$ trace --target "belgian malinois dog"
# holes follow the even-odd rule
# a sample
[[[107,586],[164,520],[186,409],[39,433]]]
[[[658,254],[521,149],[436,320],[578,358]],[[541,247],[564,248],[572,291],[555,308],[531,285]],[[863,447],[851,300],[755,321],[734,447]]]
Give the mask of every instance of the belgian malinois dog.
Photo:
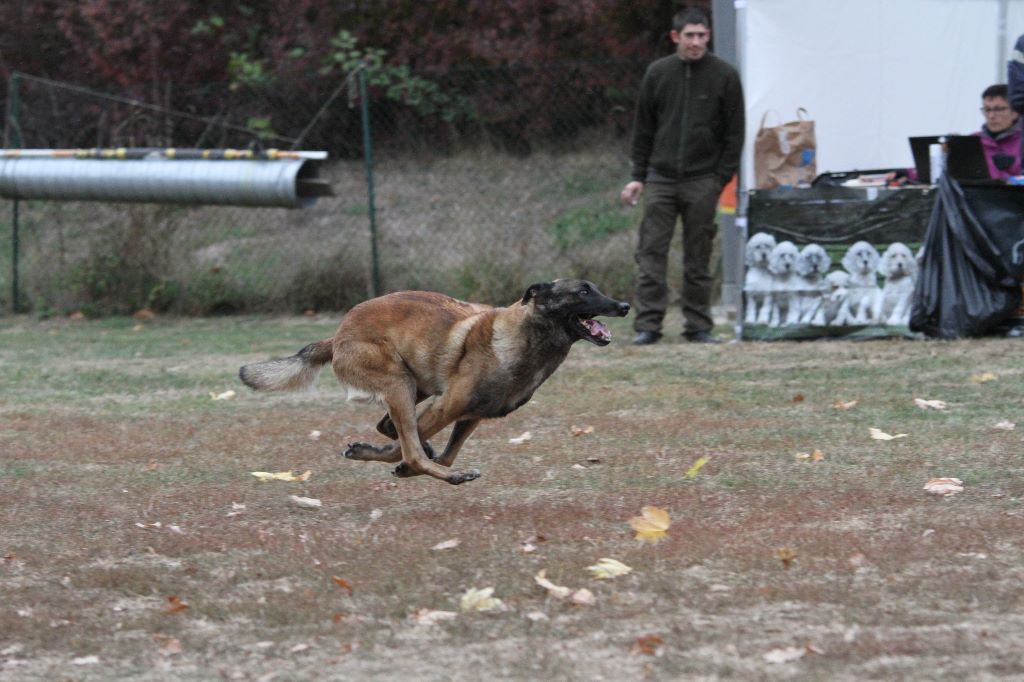
[[[572,345],[581,338],[601,347],[611,343],[611,332],[594,316],[627,316],[630,305],[605,296],[590,281],[562,279],[529,286],[521,300],[507,307],[491,307],[458,300],[438,293],[411,291],[393,293],[358,304],[345,315],[333,338],[309,344],[293,356],[245,365],[239,371],[241,381],[254,390],[299,390],[311,387],[323,366],[331,362],[336,376],[347,391],[347,400],[382,404],[388,409],[376,429],[396,442],[379,447],[363,442],[350,443],[344,454],[348,459],[399,463],[393,474],[403,477],[426,474],[456,485],[479,478],[479,470],[452,471],[451,467],[462,445],[482,419],[502,417],[522,406],[565,359]],[[437,456],[427,441],[449,424],[455,424],[444,452]],[[417,415],[416,404],[433,397],[433,401]]]

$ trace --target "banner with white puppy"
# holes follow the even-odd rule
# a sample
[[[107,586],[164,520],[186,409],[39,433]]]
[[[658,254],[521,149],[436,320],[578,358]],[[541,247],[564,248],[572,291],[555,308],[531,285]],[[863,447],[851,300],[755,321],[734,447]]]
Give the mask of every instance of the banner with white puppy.
[[[808,339],[823,337],[865,338],[891,336],[919,337],[908,326],[918,267],[917,253],[924,239],[934,198],[931,188],[898,189],[823,187],[819,188],[758,190],[751,192],[748,210],[748,238],[745,244],[745,271],[740,338],[747,340]]]

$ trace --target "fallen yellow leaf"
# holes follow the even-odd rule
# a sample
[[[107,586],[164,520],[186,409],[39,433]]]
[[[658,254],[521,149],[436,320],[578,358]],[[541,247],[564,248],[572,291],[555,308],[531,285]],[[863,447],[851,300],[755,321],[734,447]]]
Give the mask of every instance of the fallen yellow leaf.
[[[795,459],[799,461],[811,461],[815,462],[824,460],[824,455],[820,449],[815,449],[812,453],[800,452],[795,455]]]
[[[218,394],[219,393],[210,392],[209,394],[212,400],[228,400],[234,398],[236,394],[234,390],[228,390]]]
[[[983,373],[970,375],[970,380],[975,383],[983,383],[999,379],[997,375],[991,372],[987,372]]]
[[[545,575],[546,571],[542,569],[535,577],[535,582],[540,586],[548,591],[553,596],[559,599],[563,599],[569,596],[572,592],[571,588],[557,585],[548,580]]]
[[[948,404],[940,400],[928,400],[917,398],[913,399],[917,406],[923,409],[945,410]]]
[[[788,546],[785,547],[777,548],[774,553],[775,558],[779,559],[783,564],[786,569],[789,569],[791,565],[797,556],[796,552]]]
[[[904,433],[900,434],[891,435],[873,427],[869,427],[869,431],[872,439],[881,440],[892,440],[905,437],[909,434]]]
[[[272,473],[259,471],[251,472],[251,475],[262,481],[268,481],[275,480],[292,482],[297,481],[301,482],[309,479],[311,475],[311,471],[307,469],[303,474],[295,475],[291,471],[277,472]]]
[[[707,456],[703,456],[694,461],[694,462],[684,475],[689,479],[694,479],[702,468],[709,460]]]
[[[931,478],[925,485],[923,489],[930,493],[940,495],[951,495],[964,491],[962,479],[947,477],[942,478]]]
[[[838,401],[833,403],[832,407],[836,409],[847,410],[852,408],[860,402],[857,400],[851,400],[849,401]]]
[[[670,525],[669,515],[666,510],[653,506],[646,506],[641,509],[641,516],[631,518],[629,522],[631,526],[636,532],[636,539],[647,542],[657,543],[663,539]]]
[[[609,558],[601,558],[597,563],[586,568],[598,579],[609,579],[630,573],[632,568],[615,559]]]
[[[586,435],[594,432],[594,427],[589,425],[588,426],[580,427],[572,424],[571,429],[572,434],[575,438],[577,436]]]
[[[478,611],[483,612],[497,610],[503,605],[501,600],[492,596],[494,591],[494,587],[489,587],[482,589],[471,588],[460,598],[460,609],[465,612],[472,611]]]

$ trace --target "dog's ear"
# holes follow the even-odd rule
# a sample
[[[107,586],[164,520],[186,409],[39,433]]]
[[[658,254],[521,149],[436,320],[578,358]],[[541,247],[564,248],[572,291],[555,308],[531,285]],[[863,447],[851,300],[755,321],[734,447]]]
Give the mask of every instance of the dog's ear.
[[[536,283],[528,287],[522,298],[521,303],[524,305],[532,300],[545,297],[546,294],[550,293],[554,285],[550,282],[546,282],[542,283]]]

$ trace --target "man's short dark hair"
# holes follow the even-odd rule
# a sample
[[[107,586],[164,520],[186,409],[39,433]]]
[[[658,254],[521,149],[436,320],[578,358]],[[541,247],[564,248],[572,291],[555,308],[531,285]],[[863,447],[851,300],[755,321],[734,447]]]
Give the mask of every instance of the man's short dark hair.
[[[985,89],[982,95],[982,99],[995,98],[1002,98],[1007,100],[1009,99],[1008,90],[1008,86],[1005,84],[994,84]]]
[[[673,30],[677,32],[681,31],[686,25],[702,25],[710,29],[710,22],[707,14],[702,9],[686,7],[682,9],[674,15],[672,25]]]

